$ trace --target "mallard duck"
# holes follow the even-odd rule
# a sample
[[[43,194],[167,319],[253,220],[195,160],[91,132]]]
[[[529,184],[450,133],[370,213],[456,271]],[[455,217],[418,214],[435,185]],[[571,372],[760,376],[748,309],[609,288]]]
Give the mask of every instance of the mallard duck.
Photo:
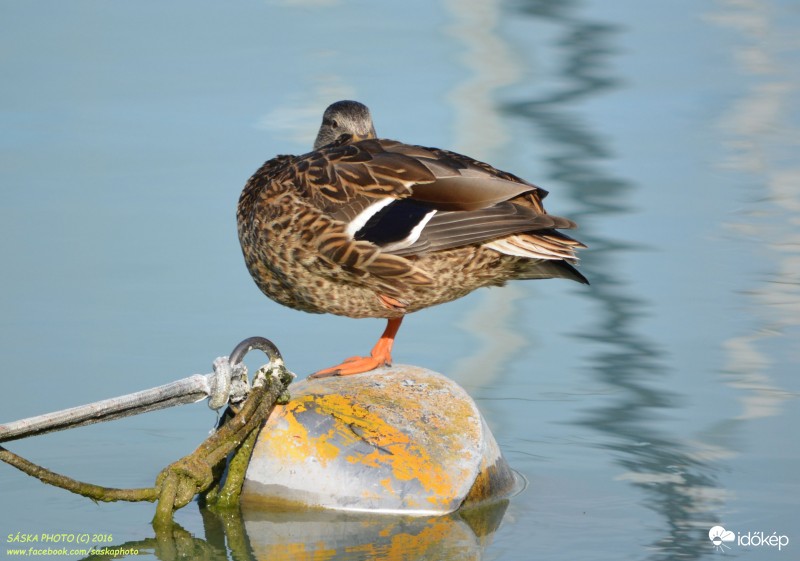
[[[573,221],[546,213],[541,202],[548,192],[518,177],[461,154],[377,138],[368,107],[355,101],[339,101],[327,107],[312,152],[297,156],[280,155],[264,163],[247,182],[239,200],[237,216],[239,238],[247,267],[257,285],[270,299],[289,307],[313,313],[329,313],[355,318],[385,318],[389,323],[369,356],[351,358],[338,365],[313,373],[313,377],[353,375],[390,364],[393,341],[404,317],[411,312],[459,298],[483,286],[502,286],[506,281],[520,279],[564,278],[587,284],[587,279],[575,269],[575,249],[586,246],[557,230],[575,228]]]

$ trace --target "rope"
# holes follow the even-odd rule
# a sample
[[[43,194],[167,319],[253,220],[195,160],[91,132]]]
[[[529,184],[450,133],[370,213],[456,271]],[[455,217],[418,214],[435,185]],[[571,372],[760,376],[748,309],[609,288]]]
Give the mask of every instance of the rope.
[[[99,501],[158,501],[153,523],[155,528],[167,528],[171,526],[174,511],[186,505],[199,493],[209,505],[223,507],[238,503],[238,498],[244,479],[244,469],[230,469],[222,488],[220,486],[224,463],[232,452],[236,452],[229,465],[246,466],[257,432],[269,416],[276,403],[288,401],[287,389],[295,375],[287,370],[276,347],[267,339],[255,337],[244,341],[235,348],[228,359],[222,358],[214,361],[215,381],[211,386],[211,400],[216,406],[225,394],[225,401],[238,399],[238,412],[225,422],[192,453],[162,469],[152,487],[135,489],[120,489],[103,487],[75,480],[48,470],[21,457],[0,446],[0,460],[44,482]],[[246,397],[242,397],[242,388],[247,385],[246,368],[240,363],[247,353],[254,349],[263,350],[269,359],[269,363],[257,371]],[[250,446],[242,446],[246,441]]]
[[[255,348],[264,347],[264,352],[282,362],[276,347],[266,339],[256,337],[245,340],[236,347],[230,357],[218,357],[213,364],[214,373],[203,375],[197,374],[162,386],[59,411],[0,425],[0,443],[22,438],[136,415],[146,412],[198,401],[206,397],[210,408],[217,410],[230,403],[236,409],[247,396],[250,390],[246,366],[240,362],[246,353]]]
[[[228,357],[218,357],[213,364],[214,373],[210,380],[210,395],[208,401],[208,407],[214,410],[218,410],[228,403],[231,385],[234,374],[230,361]],[[238,370],[244,370],[246,376],[246,367],[242,364],[238,364]]]

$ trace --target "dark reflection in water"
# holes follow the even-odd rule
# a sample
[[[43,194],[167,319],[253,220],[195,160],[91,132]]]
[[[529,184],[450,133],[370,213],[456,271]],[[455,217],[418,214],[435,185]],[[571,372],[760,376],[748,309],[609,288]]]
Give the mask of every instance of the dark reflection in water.
[[[656,343],[637,331],[636,320],[648,306],[646,301],[634,295],[629,283],[617,273],[618,256],[634,247],[627,241],[594,235],[585,227],[580,237],[591,249],[582,253],[582,270],[592,282],[588,295],[598,306],[597,322],[579,336],[596,342],[602,348],[591,360],[591,367],[599,382],[615,389],[619,399],[607,406],[587,411],[580,424],[601,431],[608,436],[605,446],[614,453],[616,462],[627,472],[625,478],[644,492],[647,506],[662,517],[668,533],[649,546],[650,559],[693,559],[709,554],[707,532],[714,518],[702,497],[716,485],[713,466],[694,459],[682,443],[680,435],[670,435],[648,425],[660,409],[677,407],[680,396],[667,393],[663,385],[669,374]],[[614,40],[621,28],[581,18],[578,1],[519,1],[512,9],[559,27],[562,36],[561,87],[526,100],[507,104],[504,110],[526,120],[545,137],[557,154],[549,159],[548,178],[562,183],[579,208],[569,214],[578,222],[591,223],[589,219],[627,212],[626,197],[636,186],[625,180],[612,176],[597,163],[610,155],[601,135],[592,132],[570,108],[571,103],[619,85],[619,81],[609,74],[607,60],[614,51]]]
[[[117,545],[107,545],[112,555],[106,556],[101,553],[85,558],[94,560],[132,556],[138,554],[152,554],[162,561],[185,559],[252,561],[297,561],[323,559],[345,559],[351,561],[439,561],[443,559],[474,560],[483,558],[483,551],[490,542],[504,515],[508,500],[497,502],[439,517],[409,517],[327,511],[258,511],[235,508],[218,511],[201,508],[205,539],[197,538],[179,525],[157,531],[153,537]]]

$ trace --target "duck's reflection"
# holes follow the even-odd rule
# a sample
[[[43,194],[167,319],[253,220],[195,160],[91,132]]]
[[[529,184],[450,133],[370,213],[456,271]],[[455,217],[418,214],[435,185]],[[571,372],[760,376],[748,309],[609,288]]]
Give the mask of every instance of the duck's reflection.
[[[230,509],[222,511],[201,508],[205,539],[197,538],[177,524],[168,530],[157,531],[154,537],[108,548],[138,550],[139,554],[148,553],[163,561],[175,561],[180,559],[254,561],[368,560],[373,561],[439,561],[443,559],[479,560],[500,524],[508,504],[507,499],[498,502],[438,517],[408,517],[345,512],[300,510],[279,512],[248,509]],[[96,555],[86,558],[97,561],[107,557]]]

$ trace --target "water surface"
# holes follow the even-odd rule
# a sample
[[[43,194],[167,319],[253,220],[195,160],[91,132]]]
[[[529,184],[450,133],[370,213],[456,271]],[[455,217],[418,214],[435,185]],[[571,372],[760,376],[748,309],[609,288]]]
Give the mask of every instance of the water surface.
[[[276,341],[292,370],[304,374],[370,348],[383,322],[309,315],[283,308],[261,296],[243,266],[235,229],[235,204],[244,181],[267,157],[308,150],[324,106],[340,98],[356,98],[371,106],[380,135],[420,144],[451,148],[491,162],[549,189],[548,209],[579,221],[587,287],[561,281],[514,283],[408,317],[397,341],[396,360],[440,371],[460,382],[477,401],[510,462],[530,483],[497,517],[498,528],[469,543],[471,555],[485,559],[701,559],[718,555],[708,537],[710,527],[789,536],[788,548],[731,546],[725,553],[745,559],[791,559],[800,556],[798,409],[800,220],[798,8],[785,0],[640,2],[552,1],[386,3],[290,0],[239,4],[54,2],[2,4],[0,116],[0,258],[3,264],[0,321],[3,364],[2,419],[9,420],[148,387],[201,371],[245,337],[259,333]],[[9,448],[66,475],[109,486],[148,486],[162,467],[196,447],[214,423],[214,413],[199,405],[13,443]],[[152,538],[152,504],[96,505],[0,466],[0,533],[111,533],[116,544]],[[175,516],[198,546],[221,558],[232,556],[216,522],[193,503]],[[411,533],[439,530],[451,538],[472,535],[463,523],[441,520]],[[381,552],[384,558],[420,558],[412,548]],[[352,549],[350,559],[371,558],[361,549]]]

